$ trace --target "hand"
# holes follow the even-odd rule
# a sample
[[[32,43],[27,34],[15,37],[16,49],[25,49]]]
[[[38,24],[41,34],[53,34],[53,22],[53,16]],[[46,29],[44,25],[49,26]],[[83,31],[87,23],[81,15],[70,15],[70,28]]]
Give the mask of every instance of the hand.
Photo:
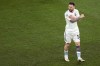
[[[68,17],[72,20],[75,20],[77,18],[75,16],[71,15]]]
[[[84,18],[85,17],[83,13],[82,15],[81,13],[80,18]]]

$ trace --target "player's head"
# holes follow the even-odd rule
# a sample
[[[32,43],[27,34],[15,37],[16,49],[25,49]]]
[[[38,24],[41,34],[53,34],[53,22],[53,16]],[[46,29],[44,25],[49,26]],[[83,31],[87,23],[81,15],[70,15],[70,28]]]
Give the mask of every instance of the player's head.
[[[73,2],[69,2],[68,8],[71,13],[75,8],[75,3]]]

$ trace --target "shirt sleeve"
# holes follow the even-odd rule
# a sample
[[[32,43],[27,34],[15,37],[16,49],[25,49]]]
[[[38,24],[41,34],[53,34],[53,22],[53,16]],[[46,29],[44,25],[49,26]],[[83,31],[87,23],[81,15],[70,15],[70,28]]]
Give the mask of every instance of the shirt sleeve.
[[[65,19],[69,20],[70,21],[71,20],[68,15],[69,14],[65,13]]]
[[[80,17],[79,11],[77,9],[76,13],[76,17]]]

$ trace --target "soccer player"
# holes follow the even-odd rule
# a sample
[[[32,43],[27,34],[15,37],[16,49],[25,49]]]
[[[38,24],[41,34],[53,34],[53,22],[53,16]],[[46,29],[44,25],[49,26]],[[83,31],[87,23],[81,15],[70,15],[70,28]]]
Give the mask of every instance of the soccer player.
[[[82,14],[80,15],[78,10],[76,9],[75,8],[75,3],[74,2],[70,2],[68,6],[68,9],[65,13],[66,27],[65,25],[64,39],[65,43],[64,48],[64,57],[65,61],[69,62],[68,53],[68,49],[70,45],[72,38],[75,43],[76,48],[77,60],[81,62],[82,62],[86,61],[81,58],[80,44],[80,36],[79,29],[77,23],[81,18],[84,18],[84,14]]]

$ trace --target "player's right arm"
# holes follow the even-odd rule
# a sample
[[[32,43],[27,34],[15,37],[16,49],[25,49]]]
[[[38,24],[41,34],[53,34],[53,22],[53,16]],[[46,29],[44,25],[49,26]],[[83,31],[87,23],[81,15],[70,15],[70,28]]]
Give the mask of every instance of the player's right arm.
[[[65,19],[69,21],[71,20],[69,17],[67,11],[65,14]]]
[[[85,14],[82,14],[78,17],[70,16],[68,17],[72,20],[69,21],[73,23],[76,22],[82,18],[86,17],[83,15]]]

